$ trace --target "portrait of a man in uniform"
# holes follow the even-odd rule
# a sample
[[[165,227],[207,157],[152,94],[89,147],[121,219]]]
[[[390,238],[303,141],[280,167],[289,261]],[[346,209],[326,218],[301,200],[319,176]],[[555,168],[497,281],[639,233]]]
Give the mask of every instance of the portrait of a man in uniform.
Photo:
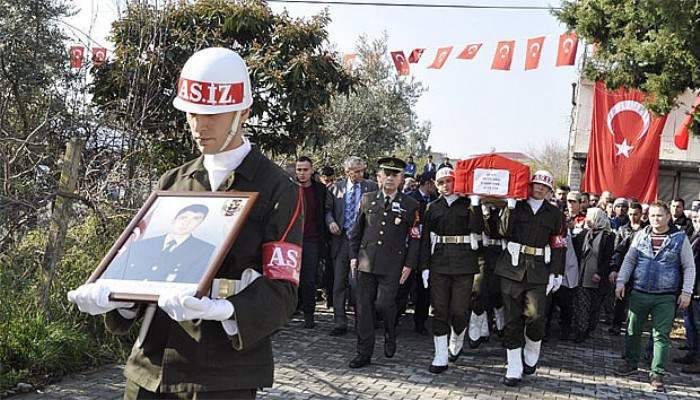
[[[121,251],[110,264],[100,278],[130,280],[189,283],[198,283],[205,272],[216,246],[194,236],[193,233],[205,219],[209,212],[209,208],[202,204],[191,204],[179,210],[173,219],[166,234],[134,241]]]

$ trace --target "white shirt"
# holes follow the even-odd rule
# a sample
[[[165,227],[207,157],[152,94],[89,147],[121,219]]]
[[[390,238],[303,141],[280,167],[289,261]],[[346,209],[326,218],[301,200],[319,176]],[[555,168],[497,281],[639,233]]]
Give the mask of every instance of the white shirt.
[[[448,206],[451,206],[459,197],[458,195],[453,193],[453,194],[445,196],[444,197],[448,204]]]
[[[214,154],[204,154],[203,166],[208,172],[211,189],[211,191],[215,192],[227,176],[239,166],[251,150],[251,146],[247,138],[243,137],[243,144],[235,149],[230,150]]]
[[[527,199],[527,201],[531,208],[534,214],[536,214],[542,205],[544,201],[545,200],[537,200],[531,197]]]
[[[184,236],[180,235],[176,236],[175,235],[167,234],[165,238],[162,250],[165,250],[169,242],[174,241],[176,242],[174,246],[173,246],[168,250],[171,252],[177,247],[183,243],[184,241],[188,239],[190,235],[186,235]]]

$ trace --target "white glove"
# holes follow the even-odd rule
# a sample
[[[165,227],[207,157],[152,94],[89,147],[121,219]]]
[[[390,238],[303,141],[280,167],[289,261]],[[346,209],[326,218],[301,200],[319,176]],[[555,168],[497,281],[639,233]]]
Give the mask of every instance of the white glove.
[[[105,284],[99,281],[82,285],[76,289],[67,293],[68,300],[76,304],[81,312],[87,313],[91,315],[96,315],[103,314],[118,308],[132,308],[135,304],[133,303],[109,301],[109,296],[111,292],[110,288]]]
[[[514,209],[516,205],[517,201],[517,199],[509,198],[505,200],[507,200],[507,207],[510,209]]]
[[[189,289],[184,291],[160,296],[158,302],[158,306],[170,316],[174,321],[187,321],[201,319],[223,321],[229,319],[233,314],[234,308],[231,302],[225,299],[215,299],[213,300],[206,296],[199,299],[195,297],[196,289]]]
[[[427,269],[426,269],[422,271],[422,279],[424,288],[426,288],[427,290],[429,283],[429,277],[430,271]]]
[[[549,275],[549,282],[546,289],[546,295],[549,295],[550,292],[554,293],[555,292],[559,289],[562,283],[563,278],[562,275],[556,274],[556,275],[552,273],[552,274]]]
[[[471,205],[474,206],[478,206],[480,203],[480,198],[482,198],[478,195],[470,195],[469,197]]]

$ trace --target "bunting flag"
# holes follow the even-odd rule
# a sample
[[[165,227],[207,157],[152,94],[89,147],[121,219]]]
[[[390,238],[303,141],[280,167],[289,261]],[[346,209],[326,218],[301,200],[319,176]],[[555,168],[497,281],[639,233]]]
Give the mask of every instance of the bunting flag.
[[[525,60],[525,70],[530,70],[535,69],[538,67],[545,37],[540,37],[528,39],[527,46],[527,52]]]
[[[348,69],[352,69],[353,64],[356,58],[356,53],[346,53],[345,55],[344,53],[342,64],[344,68]]]
[[[576,33],[560,34],[558,52],[556,66],[570,66],[575,64],[575,61],[578,41]]]
[[[92,61],[94,66],[102,66],[106,61],[106,56],[107,50],[106,48],[98,47],[93,47],[92,50]]]
[[[515,41],[500,41],[497,46],[496,50],[492,64],[491,69],[498,70],[510,70],[514,50],[515,46]]]
[[[439,48],[435,58],[432,64],[427,68],[434,69],[441,69],[444,65],[448,58],[453,48],[452,46],[448,47]]]
[[[471,60],[475,58],[479,50],[482,45],[482,43],[478,43],[474,44],[470,44],[465,47],[459,54],[456,58],[458,59],[467,60]]]
[[[72,45],[69,51],[71,67],[77,69],[81,68],[85,49],[82,45]]]
[[[422,55],[425,50],[424,48],[417,48],[411,51],[408,59],[409,63],[418,63]]]
[[[691,109],[685,117],[682,122],[678,129],[674,135],[674,143],[677,148],[681,150],[688,150],[689,134],[689,130],[693,122],[693,114],[700,103],[700,95],[698,95]]]
[[[404,76],[409,75],[410,71],[409,63],[407,61],[403,51],[392,51],[391,54],[395,67],[399,75]]]

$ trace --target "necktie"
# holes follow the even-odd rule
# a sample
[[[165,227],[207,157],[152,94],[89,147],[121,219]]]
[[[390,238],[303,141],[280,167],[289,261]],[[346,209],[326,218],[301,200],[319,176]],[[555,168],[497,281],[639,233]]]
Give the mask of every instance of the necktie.
[[[170,240],[165,246],[163,250],[163,252],[170,252],[176,244],[176,241],[174,240]]]
[[[423,198],[426,203],[428,203],[430,199],[428,195],[424,195]]]
[[[384,210],[387,211],[391,210],[390,209],[391,198],[389,196],[385,196]]]
[[[358,183],[354,183],[351,190],[347,195],[345,205],[344,222],[343,226],[348,233],[354,225],[356,219],[358,199],[359,198],[360,188]]]

